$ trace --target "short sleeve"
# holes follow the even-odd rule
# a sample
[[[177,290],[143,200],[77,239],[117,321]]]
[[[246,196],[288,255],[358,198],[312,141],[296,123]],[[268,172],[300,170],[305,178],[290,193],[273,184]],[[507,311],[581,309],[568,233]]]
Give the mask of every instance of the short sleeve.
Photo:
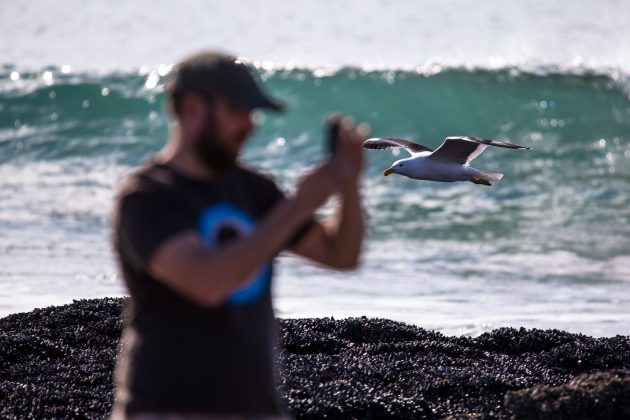
[[[138,268],[142,268],[147,264],[154,253],[165,241],[175,235],[195,228],[193,220],[187,220],[176,200],[166,194],[154,192],[142,192],[129,195],[120,199],[116,216],[115,233],[115,242],[119,255]]]

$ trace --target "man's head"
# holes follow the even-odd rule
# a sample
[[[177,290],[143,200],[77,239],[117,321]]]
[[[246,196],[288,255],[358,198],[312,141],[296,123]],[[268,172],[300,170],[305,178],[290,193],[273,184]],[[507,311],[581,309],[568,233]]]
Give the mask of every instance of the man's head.
[[[264,108],[280,111],[283,107],[280,102],[262,92],[250,70],[245,64],[230,56],[213,52],[203,52],[185,59],[175,67],[165,87],[171,112],[178,123],[182,136],[197,153],[202,162],[214,170],[223,170],[233,165],[243,144],[254,128],[250,113],[255,109]]]

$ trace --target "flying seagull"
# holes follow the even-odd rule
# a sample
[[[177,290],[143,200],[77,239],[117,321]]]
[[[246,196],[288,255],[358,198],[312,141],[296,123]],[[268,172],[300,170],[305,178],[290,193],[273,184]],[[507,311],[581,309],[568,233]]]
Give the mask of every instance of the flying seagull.
[[[388,169],[383,172],[384,176],[394,173],[416,179],[443,182],[466,181],[490,186],[492,182],[500,180],[504,174],[479,171],[469,166],[470,162],[482,153],[488,145],[513,149],[531,149],[506,142],[470,136],[452,136],[446,138],[442,144],[435,150],[408,140],[387,137],[371,138],[364,142],[363,147],[367,149],[386,149],[403,148],[411,154],[410,158],[398,160]]]

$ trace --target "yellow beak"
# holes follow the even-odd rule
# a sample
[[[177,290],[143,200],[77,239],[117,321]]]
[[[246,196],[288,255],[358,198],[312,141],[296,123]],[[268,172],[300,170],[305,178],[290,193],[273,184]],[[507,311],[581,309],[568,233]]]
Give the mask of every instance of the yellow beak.
[[[387,176],[395,172],[390,168],[388,169],[386,169],[383,173],[384,176]]]

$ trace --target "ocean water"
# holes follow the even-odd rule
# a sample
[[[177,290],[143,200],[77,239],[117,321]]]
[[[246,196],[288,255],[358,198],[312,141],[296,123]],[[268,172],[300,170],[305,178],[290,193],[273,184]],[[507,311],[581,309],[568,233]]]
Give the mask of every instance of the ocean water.
[[[368,219],[368,235],[361,269],[345,274],[330,272],[286,254],[278,259],[275,306],[280,316],[375,316],[404,321],[451,334],[478,334],[501,326],[557,328],[599,336],[629,334],[630,318],[630,36],[621,17],[630,15],[627,2],[561,2],[543,6],[530,2],[514,2],[507,8],[497,1],[471,7],[462,2],[336,2],[323,7],[309,3],[251,2],[227,5],[217,2],[185,2],[176,9],[166,3],[133,2],[113,8],[104,2],[61,1],[53,4],[5,2],[0,6],[0,198],[0,315],[68,302],[75,298],[124,295],[110,247],[110,214],[114,191],[122,176],[164,145],[169,130],[164,111],[162,85],[174,61],[195,47],[222,46],[250,58],[266,88],[289,103],[283,115],[263,114],[243,157],[247,163],[272,172],[288,192],[303,171],[322,157],[323,118],[332,110],[343,112],[370,123],[374,135],[410,138],[435,149],[447,135],[474,135],[505,140],[533,148],[529,151],[489,148],[472,163],[475,168],[505,173],[505,178],[491,187],[462,183],[433,183],[380,175],[398,156],[389,151],[368,151],[363,189]],[[188,17],[191,23],[177,31],[172,26]]]

